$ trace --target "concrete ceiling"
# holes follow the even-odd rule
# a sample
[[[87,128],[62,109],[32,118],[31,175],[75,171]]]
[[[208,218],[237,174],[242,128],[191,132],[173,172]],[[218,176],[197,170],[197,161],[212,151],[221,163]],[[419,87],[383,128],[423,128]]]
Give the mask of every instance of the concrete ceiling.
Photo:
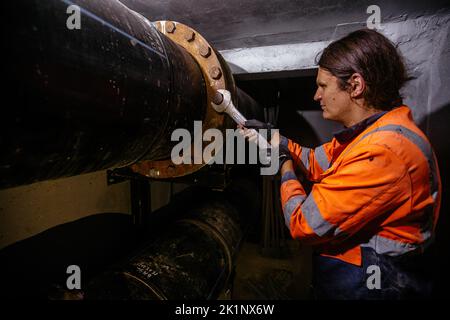
[[[203,0],[121,0],[125,5],[147,17],[150,21],[165,20],[172,20],[187,24],[199,32],[219,50],[244,47],[250,47],[291,43],[331,40],[336,37],[336,33],[344,32],[350,26],[363,26],[370,14],[366,13],[368,6],[375,3],[371,0],[270,0],[223,0],[219,1]],[[440,11],[449,10],[449,1],[438,0],[420,1],[397,1],[379,0],[375,2],[381,8],[382,23],[394,20],[412,18],[423,15],[433,14]]]

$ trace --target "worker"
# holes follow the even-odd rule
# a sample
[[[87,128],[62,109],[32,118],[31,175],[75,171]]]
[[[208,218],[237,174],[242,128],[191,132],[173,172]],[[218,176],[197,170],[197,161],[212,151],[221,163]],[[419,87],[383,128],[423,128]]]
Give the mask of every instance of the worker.
[[[361,29],[331,43],[322,53],[318,61],[317,88],[314,98],[320,105],[324,119],[337,121],[345,127],[335,134],[332,141],[311,149],[278,134],[272,137],[271,144],[280,148],[281,200],[285,221],[293,238],[313,246],[313,289],[315,298],[338,299],[400,299],[428,297],[432,289],[429,275],[424,272],[426,249],[433,240],[439,211],[441,196],[441,184],[437,162],[430,143],[425,135],[415,124],[409,107],[403,104],[399,91],[408,79],[404,63],[396,48],[385,36],[374,30]],[[244,135],[248,128],[266,129],[272,126],[255,120],[245,122]],[[308,194],[297,177],[302,172],[314,184]]]

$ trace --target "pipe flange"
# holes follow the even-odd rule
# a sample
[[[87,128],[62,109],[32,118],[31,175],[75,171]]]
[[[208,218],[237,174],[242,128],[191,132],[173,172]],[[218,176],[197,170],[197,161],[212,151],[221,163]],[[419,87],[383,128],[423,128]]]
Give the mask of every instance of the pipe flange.
[[[207,93],[207,98],[206,113],[203,122],[202,129],[204,133],[207,129],[214,128],[223,129],[224,121],[224,115],[216,112],[211,106],[216,91],[220,89],[226,89],[225,71],[215,51],[203,37],[193,29],[181,23],[172,21],[158,21],[154,23],[156,29],[187,51],[194,59],[198,64],[202,72],[205,81]],[[131,169],[135,172],[150,178],[161,179],[179,177],[187,175],[197,171],[213,159],[204,159],[202,154],[198,154],[199,159],[203,159],[204,163],[200,164],[186,164],[174,165],[171,160],[152,161],[144,160],[131,165]],[[198,152],[203,153],[203,151],[192,147],[191,152],[194,160],[194,152]],[[206,144],[204,141],[204,148]]]

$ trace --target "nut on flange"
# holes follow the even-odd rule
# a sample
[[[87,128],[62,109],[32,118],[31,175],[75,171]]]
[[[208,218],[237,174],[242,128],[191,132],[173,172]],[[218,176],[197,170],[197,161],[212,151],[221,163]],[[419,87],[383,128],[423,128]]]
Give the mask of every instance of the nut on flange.
[[[207,58],[211,55],[211,48],[208,46],[204,46],[206,45],[202,46],[201,45],[199,52],[202,57]]]
[[[222,72],[220,68],[216,66],[215,66],[213,67],[212,67],[210,71],[210,75],[213,79],[217,80],[221,78],[222,74]]]
[[[185,33],[185,37],[186,41],[190,42],[194,41],[195,37],[195,32],[191,30],[189,30]]]
[[[224,98],[221,92],[217,91],[213,97],[213,99],[212,100],[214,104],[219,105],[223,102]]]
[[[174,33],[176,29],[176,27],[175,23],[170,21],[170,23],[169,21],[166,25],[166,31],[169,33]]]

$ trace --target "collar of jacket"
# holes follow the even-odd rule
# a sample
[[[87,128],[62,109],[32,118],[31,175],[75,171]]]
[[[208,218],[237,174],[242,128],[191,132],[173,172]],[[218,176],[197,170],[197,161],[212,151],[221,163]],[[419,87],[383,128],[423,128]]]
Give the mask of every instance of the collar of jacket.
[[[340,144],[344,144],[352,140],[369,126],[372,124],[385,114],[387,113],[387,111],[383,111],[373,115],[354,125],[350,127],[345,127],[341,130],[336,132],[333,134],[336,139]]]

